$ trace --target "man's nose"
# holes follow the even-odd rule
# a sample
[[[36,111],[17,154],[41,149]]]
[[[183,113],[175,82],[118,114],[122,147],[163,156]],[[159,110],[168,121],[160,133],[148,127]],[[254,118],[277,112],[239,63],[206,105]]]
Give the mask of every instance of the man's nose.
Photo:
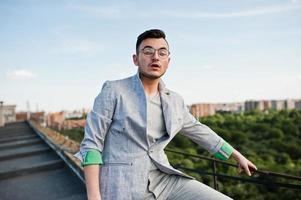
[[[159,60],[159,52],[156,50],[152,56],[152,59],[157,60]]]

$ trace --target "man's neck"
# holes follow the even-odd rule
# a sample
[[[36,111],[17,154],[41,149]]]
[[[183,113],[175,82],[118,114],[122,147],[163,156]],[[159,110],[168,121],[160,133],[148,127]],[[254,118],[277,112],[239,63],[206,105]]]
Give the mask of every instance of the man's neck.
[[[157,79],[150,79],[146,77],[140,75],[140,78],[145,92],[147,96],[151,97],[156,95],[158,92],[158,87],[160,79],[159,78]]]

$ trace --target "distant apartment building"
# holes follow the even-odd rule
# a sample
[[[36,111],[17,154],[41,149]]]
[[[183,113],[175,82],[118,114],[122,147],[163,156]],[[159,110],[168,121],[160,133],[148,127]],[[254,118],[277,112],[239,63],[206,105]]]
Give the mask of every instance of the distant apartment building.
[[[1,100],[0,105],[0,127],[5,125],[5,123],[12,122],[16,121],[16,113],[15,111],[16,105],[4,105],[4,104]]]
[[[190,106],[190,112],[193,116],[197,118],[201,117],[210,116],[215,114],[215,109],[214,104],[204,103],[200,103],[198,104],[194,104]]]
[[[291,110],[291,109],[295,109],[296,105],[295,107],[295,103],[298,102],[296,100],[288,99],[286,100],[285,101],[285,108]]]
[[[262,106],[263,110],[268,110],[272,108],[272,102],[268,100],[264,100],[262,101],[263,107]]]
[[[40,124],[45,124],[45,113],[43,112],[17,112],[16,115],[16,119],[19,120],[25,121],[26,120],[32,120]]]
[[[262,111],[267,110],[271,110],[269,109],[275,110],[294,109],[301,110],[301,100],[291,99],[287,99],[285,100],[249,100],[244,102],[230,103],[219,103],[215,104],[205,103],[194,104],[189,107],[190,109],[191,114],[197,118],[202,117],[214,115],[215,113],[220,111],[227,112],[244,112],[244,111],[248,112],[254,110],[258,110]]]
[[[70,112],[66,111],[57,112],[53,113],[48,113],[46,116],[46,124],[47,126],[55,129],[61,131],[59,130],[78,128],[83,128],[85,125],[86,120],[84,119],[74,119],[77,118],[82,118],[84,114],[84,109],[83,112],[75,111]]]
[[[84,119],[80,119],[76,120],[67,120],[63,121],[61,128],[64,129],[82,128],[86,127],[85,126],[86,120]]]
[[[253,101],[253,100],[245,102],[245,111],[258,110],[262,111],[264,110],[268,110],[270,109],[275,110],[294,109],[295,107],[295,100],[289,99],[285,100],[263,100]]]
[[[25,121],[29,119],[30,118],[30,114],[29,116],[28,112],[17,112],[16,115],[16,120],[19,121]]]
[[[44,112],[32,112],[34,113],[30,113],[30,119],[40,124],[43,124],[44,126],[45,122],[45,117],[46,117]]]
[[[272,102],[272,109],[277,110],[281,110],[285,109],[285,101],[283,100],[274,100],[270,101]]]
[[[82,118],[84,114],[84,111],[73,111],[71,112],[65,112],[65,119],[80,118]]]
[[[192,104],[190,107],[190,112],[193,116],[197,118],[202,117],[211,116],[215,114],[220,111],[227,112],[243,112],[244,110],[244,104],[243,102],[240,102],[236,103],[220,103],[216,104],[204,103]]]
[[[46,115],[46,126],[59,130],[63,129],[62,128],[62,124],[65,119],[65,114],[62,110],[61,112],[49,113]]]
[[[244,105],[246,113],[247,112],[248,112],[252,110],[261,110],[261,111],[265,109],[268,105],[268,103],[264,101],[260,101],[250,100],[249,101],[245,101]]]
[[[244,110],[244,103],[242,102],[239,102],[235,103],[219,103],[214,105],[215,107],[215,111],[233,112],[243,112]]]
[[[295,101],[295,109],[297,110],[301,110],[301,100],[297,100],[299,101]]]

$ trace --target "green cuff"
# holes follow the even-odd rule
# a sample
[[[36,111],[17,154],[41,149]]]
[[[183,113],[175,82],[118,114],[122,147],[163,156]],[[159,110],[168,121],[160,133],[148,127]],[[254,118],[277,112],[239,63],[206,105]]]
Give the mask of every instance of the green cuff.
[[[233,151],[233,147],[229,144],[226,142],[225,141],[219,151],[214,154],[214,157],[221,160],[227,160],[231,155]]]
[[[82,163],[81,164],[83,167],[89,165],[101,165],[103,164],[102,157],[101,153],[97,150],[92,149],[90,150],[86,153],[85,158],[84,158]]]

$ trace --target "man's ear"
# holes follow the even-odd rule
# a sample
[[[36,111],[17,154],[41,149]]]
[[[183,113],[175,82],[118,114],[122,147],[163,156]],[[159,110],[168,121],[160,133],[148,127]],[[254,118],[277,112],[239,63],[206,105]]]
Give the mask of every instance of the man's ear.
[[[138,56],[135,54],[134,53],[132,57],[133,58],[133,62],[137,67],[138,65]]]

